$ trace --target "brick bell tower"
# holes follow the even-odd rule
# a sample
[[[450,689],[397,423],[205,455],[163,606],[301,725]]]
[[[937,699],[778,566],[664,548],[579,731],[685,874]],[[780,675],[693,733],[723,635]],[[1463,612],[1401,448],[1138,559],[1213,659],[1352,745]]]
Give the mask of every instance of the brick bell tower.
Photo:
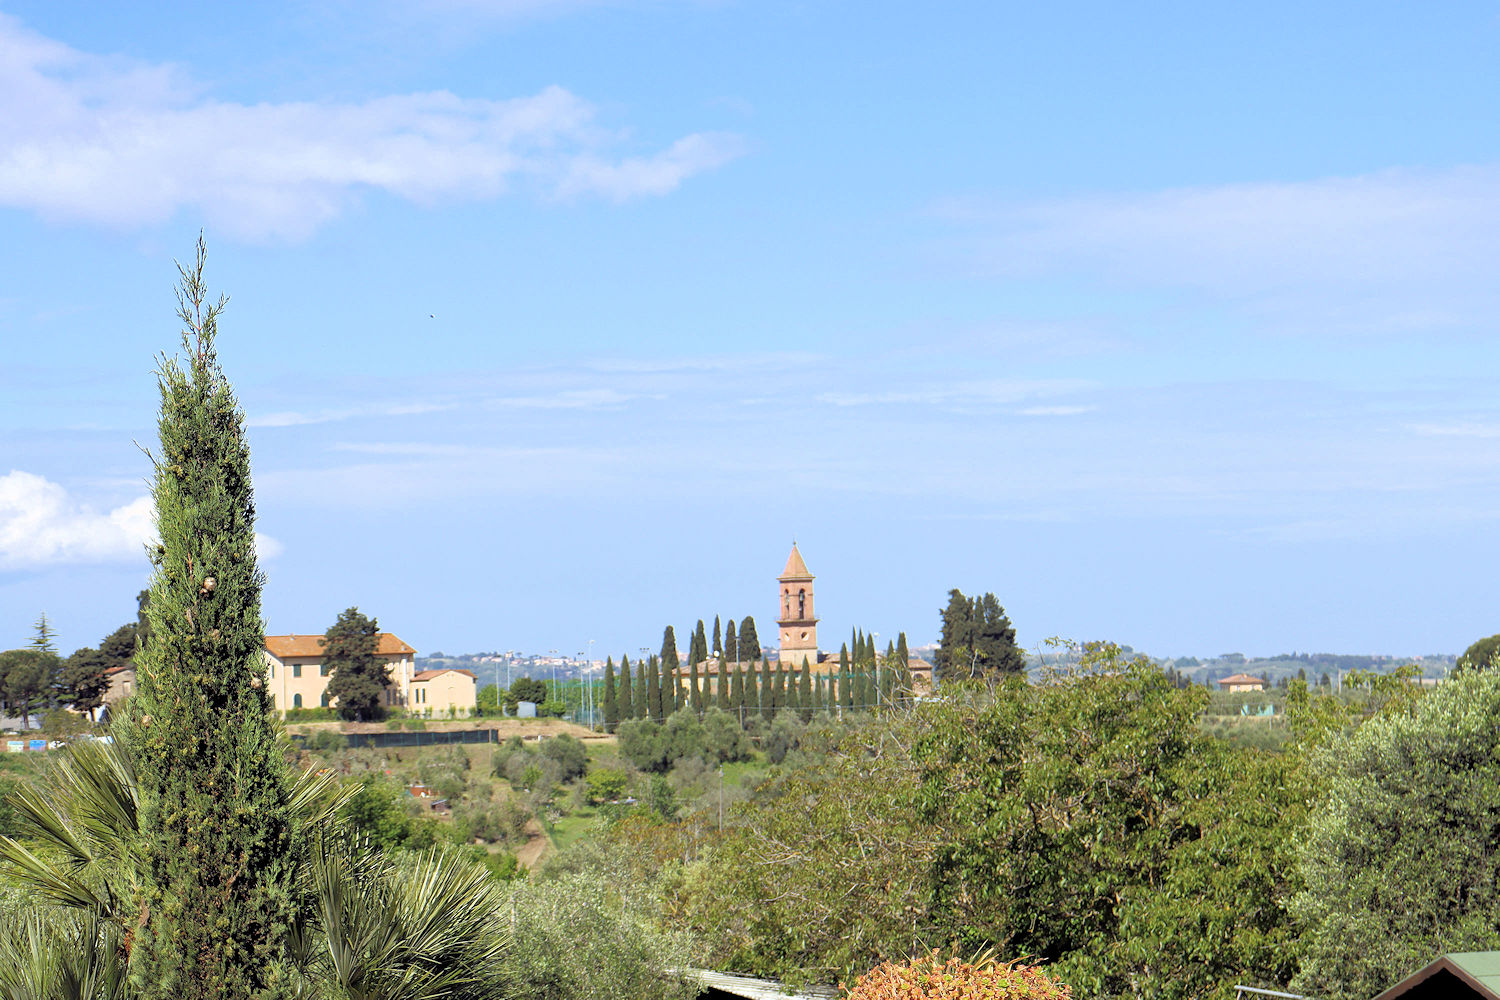
[[[814,668],[818,661],[818,646],[816,634],[817,618],[814,611],[813,578],[794,542],[784,570],[779,579],[780,586],[778,619],[780,646],[779,659],[781,666],[800,670],[804,657]]]

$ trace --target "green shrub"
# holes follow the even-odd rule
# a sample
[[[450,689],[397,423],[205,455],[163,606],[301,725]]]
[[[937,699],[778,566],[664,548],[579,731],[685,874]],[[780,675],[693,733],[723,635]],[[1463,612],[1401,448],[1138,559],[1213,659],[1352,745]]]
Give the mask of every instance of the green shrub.
[[[645,900],[633,898],[610,872],[593,870],[546,881],[518,880],[510,883],[503,911],[512,941],[496,971],[505,985],[504,995],[539,1000],[691,1000],[699,988],[682,977],[661,974],[665,970],[690,965],[689,942],[682,935],[660,931]]]
[[[333,720],[338,718],[337,714],[333,709],[318,707],[310,707],[306,708],[290,708],[286,710],[285,721],[292,723],[299,722],[311,722]]]

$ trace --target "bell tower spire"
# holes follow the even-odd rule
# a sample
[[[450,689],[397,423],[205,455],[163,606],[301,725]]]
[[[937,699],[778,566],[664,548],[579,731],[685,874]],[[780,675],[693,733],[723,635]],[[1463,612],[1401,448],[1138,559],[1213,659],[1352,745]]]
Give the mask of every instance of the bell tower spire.
[[[800,669],[804,658],[815,667],[819,659],[816,632],[817,619],[814,609],[813,576],[809,571],[794,540],[787,563],[779,579],[778,612],[777,620],[780,634],[779,660],[782,666],[791,669]]]

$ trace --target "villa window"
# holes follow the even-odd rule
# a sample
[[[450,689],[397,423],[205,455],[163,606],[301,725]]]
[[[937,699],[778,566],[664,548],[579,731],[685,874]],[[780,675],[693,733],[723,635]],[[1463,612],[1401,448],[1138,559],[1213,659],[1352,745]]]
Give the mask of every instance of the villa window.
[[[302,675],[302,664],[293,664],[292,669],[294,678],[300,678]]]
[[[319,675],[323,677],[329,676],[330,667],[325,663],[319,664]]]
[[[294,696],[293,707],[299,709],[303,707],[303,696],[299,693]]]
[[[330,704],[330,697],[326,692],[321,696],[320,703],[321,707],[328,708]]]

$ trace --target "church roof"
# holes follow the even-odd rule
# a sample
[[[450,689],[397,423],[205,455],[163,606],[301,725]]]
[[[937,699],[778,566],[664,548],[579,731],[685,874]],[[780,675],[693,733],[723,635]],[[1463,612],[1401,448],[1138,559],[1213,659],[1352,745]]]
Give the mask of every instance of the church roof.
[[[809,580],[813,579],[794,541],[794,543],[784,570],[779,579],[783,580],[804,579]]]

